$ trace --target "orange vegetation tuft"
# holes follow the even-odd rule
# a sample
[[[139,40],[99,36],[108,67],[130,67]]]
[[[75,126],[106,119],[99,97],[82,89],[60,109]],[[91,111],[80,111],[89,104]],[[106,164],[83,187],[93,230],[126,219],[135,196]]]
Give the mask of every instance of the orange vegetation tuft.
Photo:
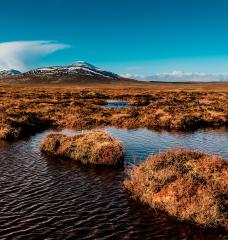
[[[23,111],[18,113],[19,112],[12,113],[7,115],[6,118],[1,120],[0,127],[0,139],[7,140],[12,140],[19,139],[25,137],[27,137],[33,134],[43,130],[46,128],[51,126],[51,121],[49,120],[40,118],[37,114],[24,112]]]
[[[44,141],[41,146],[42,151],[51,155],[68,158],[77,161],[79,161],[85,164],[119,165],[123,163],[124,153],[123,147],[121,143],[117,140],[110,136],[108,133],[100,131],[93,131],[85,134],[78,135],[72,136],[68,136],[61,134],[50,134]]]
[[[129,170],[129,179],[124,181],[125,188],[130,191],[133,197],[139,199],[142,203],[147,204],[153,208],[157,208],[166,212],[170,215],[175,216],[179,219],[192,221],[200,225],[205,226],[216,227],[220,226],[228,228],[227,211],[228,183],[228,168],[225,160],[217,156],[212,156],[192,150],[180,149],[175,150],[169,150],[163,154],[161,153],[151,156],[145,161]]]

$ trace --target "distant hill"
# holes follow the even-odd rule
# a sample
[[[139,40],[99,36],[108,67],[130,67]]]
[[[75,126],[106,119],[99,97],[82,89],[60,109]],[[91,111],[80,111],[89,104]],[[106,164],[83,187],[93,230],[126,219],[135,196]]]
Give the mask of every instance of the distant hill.
[[[19,75],[22,73],[20,71],[12,69],[8,70],[4,70],[0,71],[0,79],[13,76]]]
[[[80,61],[73,64],[66,66],[54,66],[50,67],[40,68],[23,73],[16,70],[2,71],[0,73],[0,81],[10,83],[102,83],[113,83],[118,82],[116,83],[131,81],[111,72],[103,70],[85,62]],[[133,81],[135,80],[130,80]]]

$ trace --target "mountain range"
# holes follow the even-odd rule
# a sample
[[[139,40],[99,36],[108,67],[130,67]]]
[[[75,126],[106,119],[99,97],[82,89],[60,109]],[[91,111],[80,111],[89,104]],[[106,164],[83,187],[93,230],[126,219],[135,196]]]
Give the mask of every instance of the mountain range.
[[[0,71],[0,78],[1,82],[5,82],[14,83],[14,82],[21,83],[76,83],[74,82],[81,83],[79,82],[88,83],[97,83],[95,82],[107,83],[124,81],[128,80],[114,73],[100,69],[86,62],[79,61],[70,65],[64,66],[54,66],[50,67],[40,68],[22,73],[16,70],[8,70]]]
[[[13,69],[0,71],[0,82],[17,83],[99,83],[116,83],[130,81],[139,80],[149,82],[228,82],[228,73],[214,74],[209,74],[197,72],[190,72],[174,71],[170,73],[165,73],[155,74],[147,76],[127,74],[123,76],[118,75],[109,71],[106,71],[96,67],[86,62],[79,61],[70,65],[64,66],[55,66],[40,68],[22,73],[22,72]]]

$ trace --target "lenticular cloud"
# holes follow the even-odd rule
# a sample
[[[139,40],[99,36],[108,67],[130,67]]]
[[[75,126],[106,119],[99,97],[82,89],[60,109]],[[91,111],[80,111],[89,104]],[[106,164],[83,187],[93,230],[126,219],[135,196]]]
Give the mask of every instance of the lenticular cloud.
[[[21,71],[25,71],[26,70],[33,65],[44,56],[51,54],[59,50],[64,49],[69,47],[70,46],[65,44],[49,41],[16,41],[12,42],[6,42],[0,43],[0,70],[11,69],[16,69]]]

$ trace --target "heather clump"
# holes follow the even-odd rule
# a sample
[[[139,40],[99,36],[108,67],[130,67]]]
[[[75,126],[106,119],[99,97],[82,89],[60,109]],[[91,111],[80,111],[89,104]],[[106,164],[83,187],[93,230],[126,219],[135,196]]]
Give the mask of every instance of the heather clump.
[[[124,180],[124,186],[132,195],[136,199],[143,203],[166,212],[170,215],[174,216],[181,220],[187,220],[203,226],[228,228],[227,212],[228,182],[228,169],[226,161],[222,158],[218,156],[213,156],[198,152],[194,150],[180,149],[170,150],[164,153],[160,153],[149,157],[143,162],[129,171],[129,179]]]
[[[42,151],[50,155],[55,156],[62,157],[70,159],[81,162],[85,164],[108,165],[119,165],[123,163],[124,154],[124,150],[122,144],[117,140],[110,136],[108,133],[100,131],[93,131],[81,135],[69,136],[61,134],[50,134],[44,141],[41,146]]]

